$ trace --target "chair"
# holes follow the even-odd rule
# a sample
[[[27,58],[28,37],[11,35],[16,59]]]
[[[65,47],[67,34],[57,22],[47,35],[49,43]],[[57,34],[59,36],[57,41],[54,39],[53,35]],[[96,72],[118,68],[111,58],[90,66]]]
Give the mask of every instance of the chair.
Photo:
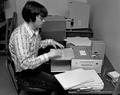
[[[12,32],[17,26],[17,14],[15,11],[13,14],[13,17],[6,19],[5,24],[5,35],[4,40],[0,40],[0,46],[4,46],[5,47],[3,51],[3,48],[1,51],[0,49],[0,53],[4,53],[7,54],[8,50],[8,45],[10,36]]]
[[[37,95],[38,92],[39,94],[40,95],[44,95],[42,94],[46,95],[47,91],[46,89],[38,88],[36,88],[27,81],[23,79],[17,79],[16,75],[15,68],[14,64],[10,56],[10,52],[7,57],[7,60],[6,65],[8,73],[10,77],[10,79],[11,79],[18,94],[19,95],[20,95],[21,91],[23,91],[27,93],[28,95],[32,95],[30,94],[35,95],[33,94]]]
[[[7,41],[8,29],[8,24],[10,20],[7,19],[4,23],[4,26],[1,27],[2,30],[1,31],[4,31],[4,35],[2,36],[4,36],[2,40],[0,40],[0,46],[4,48],[2,48],[0,49],[0,53],[6,53],[7,47]],[[4,29],[2,29],[2,28],[3,28]],[[2,32],[2,34],[3,34],[3,33]]]
[[[17,26],[17,13],[15,12],[13,12],[13,17],[8,19],[8,30],[7,28],[8,34],[6,38],[8,39],[8,42],[10,37],[10,36],[13,31]]]

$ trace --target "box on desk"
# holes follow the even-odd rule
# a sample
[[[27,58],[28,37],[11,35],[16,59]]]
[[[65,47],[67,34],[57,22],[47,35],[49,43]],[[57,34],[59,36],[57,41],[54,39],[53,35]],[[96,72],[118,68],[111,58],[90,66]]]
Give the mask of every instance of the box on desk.
[[[75,58],[73,60],[72,58],[71,65],[71,69],[77,69],[78,68],[89,69],[87,70],[91,69],[95,69],[97,73],[101,73],[101,71],[103,60],[98,56],[100,55],[94,55],[96,54],[92,55],[91,49],[90,51],[89,47],[74,47],[73,51],[74,49],[74,54]]]
[[[51,62],[51,72],[62,72],[66,71],[71,70],[71,59],[75,57],[74,56],[73,49],[71,48],[66,48],[61,50],[62,54],[62,56],[57,58],[52,59]]]
[[[40,31],[42,38],[43,39],[53,39],[57,41],[64,41],[64,40],[66,37],[66,21],[64,17],[63,16],[55,15],[50,15],[52,16],[48,16],[46,19],[46,20],[41,29],[41,33]]]
[[[70,57],[65,56],[65,60],[63,57],[61,61],[61,57],[60,59],[55,59],[51,60],[51,72],[62,72],[67,71],[73,69],[81,68],[88,69],[94,69],[98,72],[96,73],[101,73],[101,69],[103,60],[97,55],[92,55],[92,53],[89,47],[76,46],[72,48],[74,56],[71,54],[72,52],[70,47],[69,49],[68,47],[69,51],[71,51],[71,53],[69,53],[68,54],[72,56]],[[69,58],[67,61],[66,58]],[[64,50],[64,51],[68,51],[68,50]],[[67,53],[67,52],[65,53],[66,55]]]

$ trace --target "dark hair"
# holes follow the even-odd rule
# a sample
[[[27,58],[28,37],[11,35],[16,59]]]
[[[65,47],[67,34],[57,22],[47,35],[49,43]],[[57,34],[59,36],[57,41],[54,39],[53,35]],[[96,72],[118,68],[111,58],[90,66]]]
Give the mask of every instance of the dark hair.
[[[23,8],[22,12],[22,16],[25,21],[29,23],[30,21],[35,22],[36,18],[36,16],[40,15],[40,16],[44,18],[45,17],[48,15],[48,12],[46,8],[41,4],[35,1],[27,1],[24,7]]]

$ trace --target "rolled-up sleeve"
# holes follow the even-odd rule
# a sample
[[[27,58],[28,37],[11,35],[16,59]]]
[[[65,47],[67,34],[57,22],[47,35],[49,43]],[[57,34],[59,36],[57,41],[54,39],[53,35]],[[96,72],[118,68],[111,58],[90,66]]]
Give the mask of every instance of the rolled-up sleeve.
[[[25,69],[33,69],[39,66],[43,63],[44,63],[50,59],[48,58],[47,54],[43,54],[43,55],[33,58],[28,58],[24,60],[23,61],[21,65],[22,68]]]
[[[40,48],[44,48],[50,45],[51,45],[52,41],[54,40],[51,39],[48,39],[40,41],[40,45],[39,43],[40,47]]]

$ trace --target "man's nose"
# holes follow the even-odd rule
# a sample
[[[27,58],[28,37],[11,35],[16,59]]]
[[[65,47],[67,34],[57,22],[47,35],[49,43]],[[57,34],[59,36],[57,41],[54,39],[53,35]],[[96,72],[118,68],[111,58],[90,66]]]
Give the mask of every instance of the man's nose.
[[[46,22],[43,18],[42,22]]]

